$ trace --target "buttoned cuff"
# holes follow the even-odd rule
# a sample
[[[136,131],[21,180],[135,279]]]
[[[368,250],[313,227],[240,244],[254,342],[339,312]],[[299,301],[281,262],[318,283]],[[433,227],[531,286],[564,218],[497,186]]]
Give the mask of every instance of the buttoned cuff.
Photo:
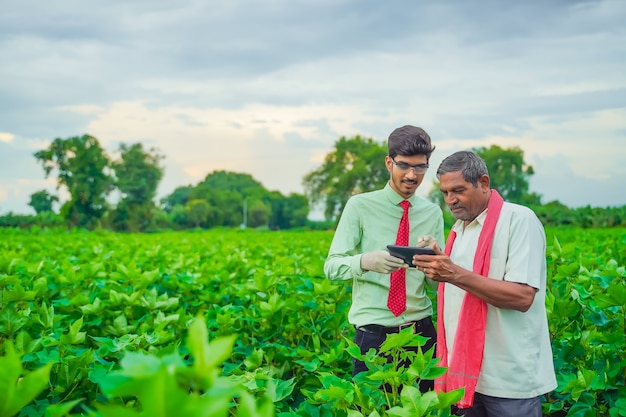
[[[363,275],[364,271],[361,267],[361,258],[364,254],[359,254],[354,256],[353,256],[350,262],[352,271],[353,271],[353,275],[355,278],[359,278]]]

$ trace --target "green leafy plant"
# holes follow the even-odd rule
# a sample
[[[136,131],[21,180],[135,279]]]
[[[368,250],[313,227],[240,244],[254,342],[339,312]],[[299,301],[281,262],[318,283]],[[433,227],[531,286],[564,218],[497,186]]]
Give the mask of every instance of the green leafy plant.
[[[220,382],[229,382],[239,390],[229,401],[228,413],[234,415],[252,401],[262,411],[269,400],[276,416],[392,415],[396,412],[444,414],[446,399],[437,395],[438,404],[428,411],[431,395],[414,392],[418,379],[432,378],[439,369],[428,355],[409,357],[414,364],[403,373],[396,373],[392,364],[374,356],[362,355],[370,364],[370,372],[351,378],[351,359],[359,353],[350,342],[355,332],[346,319],[350,303],[351,282],[331,282],[323,277],[323,263],[333,234],[322,230],[313,232],[233,230],[143,234],[120,234],[101,232],[0,229],[0,354],[8,355],[10,342],[21,361],[21,379],[40,369],[49,367],[49,381],[29,402],[21,401],[18,417],[85,415],[95,417],[99,406],[116,406],[132,413],[144,412],[139,396],[150,399],[157,387],[148,393],[107,391],[123,379],[143,378],[141,371],[166,384],[174,374],[179,387],[187,385],[198,399],[208,391],[206,382],[194,380],[196,350],[181,342],[192,333],[194,318],[204,314],[207,339],[213,356],[223,342],[229,349],[215,369]],[[548,279],[546,301],[558,387],[543,399],[544,415],[625,417],[626,339],[624,297],[626,285],[626,235],[622,229],[548,228]],[[398,335],[398,345],[404,345],[408,336]],[[104,376],[118,374],[115,379],[104,384]],[[409,373],[421,366],[418,377]],[[385,353],[393,359],[392,348]],[[384,392],[382,386],[396,387]]]
[[[31,372],[27,372],[23,369],[20,355],[18,355],[11,340],[4,343],[5,354],[0,359],[0,416],[12,417],[18,414],[25,406],[36,398],[48,385],[50,372],[52,363],[46,365]]]
[[[432,380],[444,374],[447,369],[437,366],[439,360],[433,357],[434,347],[424,354],[420,349],[408,350],[404,347],[422,347],[427,340],[423,336],[414,334],[410,327],[398,333],[388,335],[379,352],[372,349],[362,356],[359,346],[348,340],[347,352],[354,358],[366,363],[368,371],[357,374],[353,380],[343,379],[329,372],[320,372],[318,376],[323,387],[315,391],[305,392],[309,403],[299,411],[305,415],[311,404],[332,411],[333,415],[354,417],[365,416],[450,416],[450,406],[462,398],[463,389],[442,393],[431,391],[424,393],[420,392],[418,385],[421,380]],[[403,363],[410,363],[408,367],[399,366]]]

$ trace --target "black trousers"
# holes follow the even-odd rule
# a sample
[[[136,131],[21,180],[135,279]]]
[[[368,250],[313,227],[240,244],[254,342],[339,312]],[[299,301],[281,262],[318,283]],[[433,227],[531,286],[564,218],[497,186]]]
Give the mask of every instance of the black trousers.
[[[542,417],[542,396],[525,399],[513,399],[488,396],[480,393],[475,393],[473,407],[466,409],[457,409],[452,411],[456,411],[456,415],[468,417]]]
[[[372,325],[357,328],[354,341],[360,348],[361,354],[365,354],[369,349],[373,348],[378,352],[381,345],[386,338],[388,333],[395,333],[399,332],[400,328],[382,328],[382,326],[377,326],[373,329]],[[422,352],[426,352],[436,344],[436,330],[433,324],[431,316],[414,323],[414,328],[415,333],[419,334],[430,339],[421,348]],[[368,369],[364,362],[353,359],[353,376]],[[434,389],[434,381],[430,380],[422,380],[419,385],[420,391],[424,393]],[[417,351],[418,347],[406,347],[406,351]],[[410,363],[406,362],[399,365],[406,367],[410,366]],[[366,330],[371,328],[371,332]],[[388,358],[390,363],[392,358]]]

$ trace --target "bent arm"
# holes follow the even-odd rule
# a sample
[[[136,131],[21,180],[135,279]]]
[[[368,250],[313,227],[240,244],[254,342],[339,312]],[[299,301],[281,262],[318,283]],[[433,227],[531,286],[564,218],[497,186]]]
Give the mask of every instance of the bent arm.
[[[482,276],[454,265],[453,271],[448,280],[444,280],[478,297],[487,303],[499,308],[503,308],[526,312],[532,306],[537,289],[525,284],[505,281],[488,278]],[[432,278],[438,280],[436,276]]]
[[[439,282],[446,282],[454,285],[478,297],[488,303],[496,307],[516,310],[522,312],[529,311],[534,301],[536,292],[545,280],[540,278],[545,274],[545,269],[541,264],[545,265],[545,239],[541,225],[535,217],[523,213],[513,217],[507,230],[508,254],[505,268],[502,279],[486,278],[470,270],[464,268],[456,264],[437,247],[434,248],[438,254],[434,256],[414,256],[414,263],[421,269],[425,270],[426,277]]]
[[[360,276],[364,273],[361,267],[361,260],[362,254],[360,249],[361,233],[360,219],[357,212],[354,208],[351,200],[349,200],[345,207],[338,224],[329,249],[328,255],[324,264],[324,272],[326,277],[331,280],[345,280]]]

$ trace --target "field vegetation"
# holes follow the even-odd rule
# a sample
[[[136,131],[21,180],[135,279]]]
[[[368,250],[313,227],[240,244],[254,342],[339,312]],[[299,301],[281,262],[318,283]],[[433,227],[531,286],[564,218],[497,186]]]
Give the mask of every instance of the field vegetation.
[[[34,155],[47,177],[56,179],[59,196],[42,189],[32,194],[29,203],[36,215],[8,213],[0,217],[0,417],[71,416],[110,417],[204,417],[208,416],[269,417],[450,416],[450,405],[460,398],[461,392],[420,394],[416,384],[423,379],[433,379],[445,372],[431,352],[407,355],[399,347],[424,344],[423,338],[408,331],[388,337],[382,350],[397,361],[409,359],[412,367],[400,371],[373,353],[362,356],[352,341],[354,330],[346,321],[352,282],[332,282],[324,278],[322,268],[337,220],[349,196],[383,187],[389,177],[383,163],[387,145],[364,137],[339,138],[321,166],[303,177],[304,194],[271,192],[248,174],[214,170],[197,184],[180,186],[156,203],[156,190],[164,172],[159,151],[139,144],[121,144],[117,152],[108,154],[93,135],[58,138]],[[529,190],[528,178],[535,173],[519,148],[505,149],[495,146],[473,149],[487,162],[492,184],[508,201],[531,206],[546,227],[549,245],[547,255],[549,269],[547,307],[559,387],[543,399],[545,416],[626,416],[626,232],[626,207],[567,207],[556,200],[544,204],[541,196]],[[352,359],[365,360],[370,370],[351,379]],[[324,221],[309,221],[310,204],[324,211]],[[445,208],[436,181],[428,198]],[[444,209],[445,226],[454,222],[450,212]]]
[[[359,355],[351,341],[354,331],[347,322],[351,282],[330,282],[323,277],[322,266],[333,233],[328,231],[263,231],[228,229],[146,234],[0,229],[0,391],[0,415],[5,416],[296,416],[447,416],[455,395],[420,394],[415,385],[420,378],[432,379],[444,371],[429,354],[416,356],[409,371],[397,372],[373,355],[364,358],[371,366],[370,372],[353,381],[350,374],[352,357]],[[626,235],[622,229],[547,228],[549,276],[547,306],[559,387],[543,400],[544,414],[558,416],[626,416]],[[421,337],[403,333],[388,339],[387,350],[399,358],[398,346],[408,342],[422,344]],[[387,395],[379,387],[384,381],[395,388]]]

